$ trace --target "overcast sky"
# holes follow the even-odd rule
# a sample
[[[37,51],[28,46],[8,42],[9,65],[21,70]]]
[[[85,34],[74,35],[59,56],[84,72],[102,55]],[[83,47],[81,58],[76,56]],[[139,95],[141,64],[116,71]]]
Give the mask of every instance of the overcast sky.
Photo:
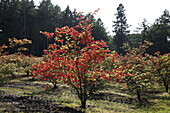
[[[170,11],[170,0],[51,0],[51,1],[54,5],[58,5],[62,8],[60,9],[63,10],[69,5],[71,10],[77,9],[77,11],[82,12],[87,12],[85,13],[91,12],[99,8],[100,8],[100,10],[95,17],[97,18],[101,18],[104,24],[105,24],[105,28],[112,34],[113,27],[112,29],[113,22],[111,21],[116,21],[115,16],[114,14],[118,12],[116,10],[120,3],[122,3],[123,4],[126,11],[125,12],[127,20],[128,25],[132,25],[130,29],[132,31],[137,29],[135,28],[140,26],[137,24],[142,22],[145,17],[149,23],[152,24],[155,20],[155,19],[159,17],[164,13],[162,12],[166,9]],[[43,0],[34,0],[37,5],[38,3]]]

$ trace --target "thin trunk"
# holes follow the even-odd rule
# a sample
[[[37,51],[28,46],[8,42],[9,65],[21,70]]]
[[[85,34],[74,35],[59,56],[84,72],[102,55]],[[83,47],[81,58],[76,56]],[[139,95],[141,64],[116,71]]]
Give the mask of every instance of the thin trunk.
[[[36,56],[39,56],[38,51],[39,53],[38,46],[38,38],[37,36],[36,43]]]
[[[137,98],[140,104],[142,102],[140,90],[138,88],[136,91]]]
[[[82,112],[83,111],[85,111],[86,107],[87,96],[87,92],[82,91],[80,95],[81,105]]]
[[[169,90],[168,83],[166,86],[166,90],[167,94],[169,92],[168,88]]]
[[[165,87],[166,92],[168,93],[168,87],[169,89],[168,85],[168,81],[167,83],[166,80],[163,76],[161,76],[163,83]]]
[[[30,74],[29,69],[28,71],[26,71],[28,77],[30,75],[29,72]]]
[[[168,94],[169,90],[168,83],[165,82],[167,81],[163,81],[165,88],[165,89]]]
[[[57,84],[54,84],[54,87],[52,88],[57,89],[58,88]]]
[[[82,109],[86,109],[86,101],[88,101],[84,98],[82,98],[81,101],[81,107]]]

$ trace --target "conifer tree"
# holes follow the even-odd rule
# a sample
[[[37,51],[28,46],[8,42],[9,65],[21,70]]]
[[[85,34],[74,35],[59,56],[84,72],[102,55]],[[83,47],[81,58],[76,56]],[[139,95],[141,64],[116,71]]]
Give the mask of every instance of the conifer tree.
[[[92,36],[93,36],[95,40],[105,40],[103,41],[108,42],[109,38],[108,40],[108,35],[104,26],[104,24],[100,18],[98,18],[94,23],[93,29],[92,33],[93,32]]]
[[[168,40],[167,42],[167,37],[170,37],[170,15],[168,10],[164,10],[163,14],[161,15],[151,27],[149,27],[148,35],[148,39],[146,36],[146,40],[147,40],[153,43],[153,47],[152,45],[148,50],[149,55],[150,54],[154,54],[155,52],[159,51],[162,53],[160,54],[169,53],[170,51],[170,43]]]
[[[117,13],[115,15],[117,20],[112,22],[114,23],[113,26],[114,30],[112,31],[116,34],[115,35],[113,39],[113,43],[115,47],[115,50],[119,53],[125,53],[125,52],[121,47],[123,46],[123,42],[124,44],[127,40],[127,35],[129,32],[129,30],[126,30],[129,28],[129,24],[128,26],[126,17],[125,13],[125,10],[123,4],[119,4],[118,8],[117,9]]]

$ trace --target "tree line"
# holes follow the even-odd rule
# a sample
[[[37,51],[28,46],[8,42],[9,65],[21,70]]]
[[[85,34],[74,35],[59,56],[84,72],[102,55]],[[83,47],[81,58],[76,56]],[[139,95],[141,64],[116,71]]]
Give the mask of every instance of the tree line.
[[[168,10],[166,9],[164,10],[162,15],[156,19],[155,18],[155,22],[151,25],[147,21],[146,19],[143,19],[143,23],[142,21],[137,28],[137,33],[129,34],[131,32],[127,29],[131,26],[127,23],[127,20],[125,12],[126,11],[123,5],[124,4],[119,4],[118,9],[117,7],[117,12],[115,15],[116,19],[117,20],[113,21],[113,31],[115,34],[115,35],[111,41],[111,43],[110,47],[120,53],[124,54],[125,52],[125,50],[121,47],[124,46],[124,43],[128,44],[125,46],[136,47],[137,47],[139,42],[144,42],[142,41],[146,40],[150,42],[154,44],[153,45],[147,49],[147,53],[152,54],[153,54],[158,51],[162,52],[161,53],[161,54],[168,53],[170,52],[170,43],[169,39],[170,35],[170,15]]]
[[[34,0],[0,0],[0,31],[1,29],[0,36],[0,45],[9,43],[8,39],[11,38],[23,39],[26,38],[32,41],[32,43],[25,46],[29,49],[23,53],[28,54],[39,56],[43,56],[43,50],[47,48],[49,43],[53,43],[54,40],[47,39],[39,32],[42,31],[53,32],[56,27],[61,27],[66,26],[70,27],[75,26],[79,21],[75,18],[80,18],[76,14],[77,10],[71,11],[68,5],[65,10],[61,10],[60,6],[51,4],[51,0],[42,0],[39,5],[35,5]],[[129,47],[137,47],[139,42],[143,42],[145,40],[152,42],[154,44],[148,48],[147,53],[152,54],[160,50],[162,54],[170,52],[170,41],[166,40],[170,37],[170,18],[169,11],[165,10],[161,16],[155,20],[155,21],[151,26],[145,18],[137,29],[139,31],[136,33],[130,34],[130,30],[127,29],[131,26],[128,25],[124,7],[121,3],[117,8],[117,12],[115,15],[116,19],[113,22],[113,28],[114,36],[110,36],[106,30],[104,24],[100,18],[95,19],[93,14],[86,15],[91,17],[91,21],[93,24],[92,35],[95,40],[103,40],[107,42],[111,50],[115,50],[119,53],[125,54],[125,50],[121,47],[126,43]],[[16,48],[9,49],[10,53],[17,52]]]
[[[39,5],[35,5],[34,1],[32,0],[0,0],[0,28],[3,32],[0,32],[0,45],[9,43],[7,38],[14,38],[21,39],[26,38],[32,41],[32,44],[26,46],[29,50],[23,53],[28,54],[26,55],[30,54],[34,55],[39,56],[43,55],[43,50],[47,48],[49,43],[53,43],[53,40],[46,39],[42,37],[45,37],[39,32],[42,31],[53,32],[56,26],[57,27],[61,27],[66,26],[71,27],[77,25],[78,21],[75,19],[78,18],[76,14],[77,10],[71,11],[68,5],[65,10],[63,11],[62,12],[60,6],[56,5],[52,5],[51,0],[42,0]],[[91,16],[91,22],[94,24],[93,28],[92,33],[93,31],[93,37],[97,40],[101,39],[105,41],[108,41],[108,36],[106,30],[102,21],[100,18],[96,19],[94,17],[92,13]],[[16,49],[14,48],[8,51],[13,52],[17,52],[15,51]]]

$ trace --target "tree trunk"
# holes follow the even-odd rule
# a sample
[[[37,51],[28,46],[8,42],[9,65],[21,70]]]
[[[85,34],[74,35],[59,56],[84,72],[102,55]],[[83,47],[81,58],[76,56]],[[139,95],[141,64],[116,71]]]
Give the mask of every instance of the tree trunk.
[[[140,104],[142,102],[140,90],[138,88],[136,91],[137,98]]]
[[[161,75],[162,81],[163,83],[166,91],[168,94],[168,90],[169,86],[168,88],[168,82],[166,82],[167,80],[162,76]]]
[[[167,84],[165,80],[164,83],[164,84],[166,92],[168,93],[169,91],[168,82]]]
[[[81,100],[81,108],[85,110],[86,108],[86,100],[87,99],[83,98]]]
[[[166,90],[167,94],[169,92],[168,88],[169,90],[168,83],[166,86]]]
[[[30,71],[26,71],[28,77],[30,75],[29,72]]]
[[[57,84],[52,84],[54,85],[53,88],[54,89],[58,89],[58,88]]]

